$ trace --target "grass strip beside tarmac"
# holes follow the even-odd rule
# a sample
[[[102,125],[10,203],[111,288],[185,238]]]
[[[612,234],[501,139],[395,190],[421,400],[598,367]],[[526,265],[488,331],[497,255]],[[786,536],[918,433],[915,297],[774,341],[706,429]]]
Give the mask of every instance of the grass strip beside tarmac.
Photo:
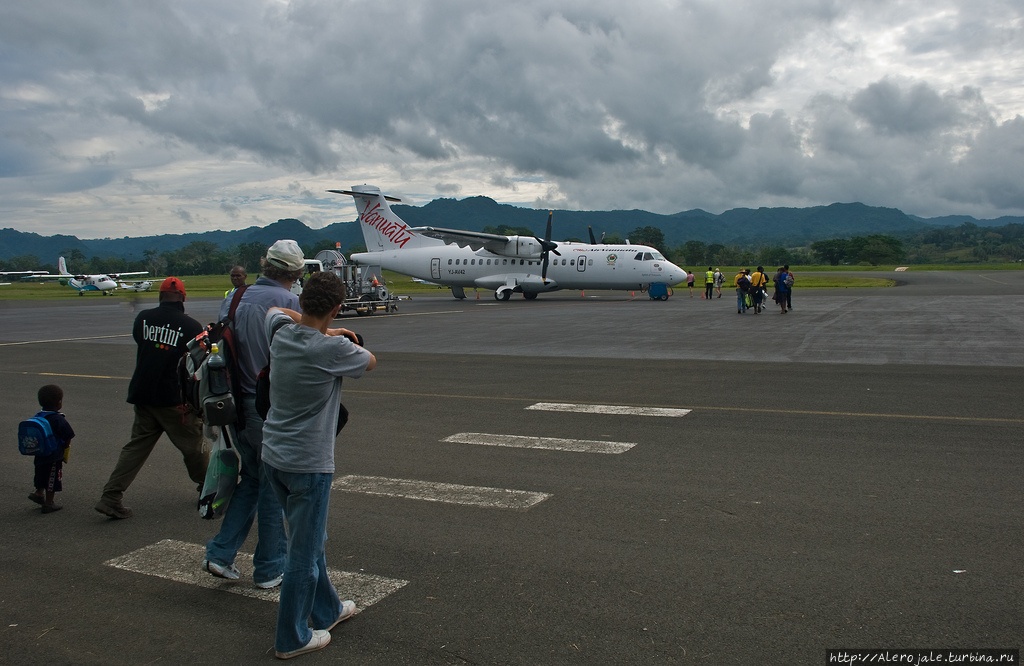
[[[883,273],[893,273],[895,266],[882,267],[860,266],[793,266],[799,289],[830,288],[875,288],[896,286],[895,276],[881,277]],[[0,300],[55,300],[79,297],[76,291],[56,280],[41,281],[23,281],[14,279],[10,285],[0,286]],[[227,275],[202,275],[198,276],[180,276],[190,297],[222,297],[231,286]],[[392,294],[405,295],[437,293],[448,289],[416,282],[409,277],[388,271],[384,271],[386,283]],[[996,265],[976,264],[971,266],[961,265],[911,266],[908,270],[996,270],[1021,269],[1021,264],[1000,264]],[[154,296],[163,277],[150,278],[154,284],[149,292],[139,293],[119,289],[106,297],[127,300],[147,295]],[[727,266],[720,269],[726,276],[725,288],[732,288],[732,280],[740,268]],[[878,278],[853,277],[845,275],[849,271],[880,273]],[[702,288],[703,274],[695,269],[695,287]],[[99,294],[87,294],[79,298],[105,298]],[[250,276],[251,283],[255,276]]]

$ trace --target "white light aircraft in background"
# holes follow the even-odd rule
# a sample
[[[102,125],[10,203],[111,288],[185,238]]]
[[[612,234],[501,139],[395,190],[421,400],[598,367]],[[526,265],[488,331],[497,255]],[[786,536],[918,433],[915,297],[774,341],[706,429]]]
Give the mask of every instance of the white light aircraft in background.
[[[139,292],[148,291],[152,285],[152,281],[145,280],[131,282],[119,281],[119,288],[123,290]]]
[[[451,288],[455,298],[465,298],[464,288],[494,289],[496,300],[508,300],[513,293],[522,293],[526,299],[536,298],[538,294],[563,289],[596,290],[646,290],[653,282],[673,286],[686,279],[685,271],[671,263],[653,247],[628,244],[605,245],[593,243],[551,241],[551,217],[549,213],[545,238],[530,236],[510,236],[427,227],[411,228],[390,209],[388,203],[401,200],[383,195],[377,186],[363,185],[347,190],[328,190],[354,197],[367,252],[351,254],[351,261],[356,264],[377,266]]]
[[[98,291],[106,295],[118,288],[117,279],[124,277],[147,275],[148,271],[103,274],[77,275],[69,273],[66,266],[65,258],[61,256],[58,261],[59,275],[52,275],[40,276],[51,279],[66,279],[69,286],[78,291],[80,296],[87,291]]]

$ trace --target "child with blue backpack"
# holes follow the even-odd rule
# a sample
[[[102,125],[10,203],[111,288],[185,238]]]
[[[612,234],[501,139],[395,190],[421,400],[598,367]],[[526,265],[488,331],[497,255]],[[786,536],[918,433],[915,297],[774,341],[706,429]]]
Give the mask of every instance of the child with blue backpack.
[[[76,435],[64,415],[60,411],[63,401],[63,391],[58,385],[46,385],[39,389],[37,397],[42,410],[35,416],[44,418],[49,425],[56,442],[56,450],[52,452],[40,452],[34,456],[34,478],[35,492],[27,497],[32,501],[41,505],[42,513],[46,514],[58,511],[63,508],[61,504],[54,504],[55,493],[62,491],[62,467],[67,458],[71,439]]]

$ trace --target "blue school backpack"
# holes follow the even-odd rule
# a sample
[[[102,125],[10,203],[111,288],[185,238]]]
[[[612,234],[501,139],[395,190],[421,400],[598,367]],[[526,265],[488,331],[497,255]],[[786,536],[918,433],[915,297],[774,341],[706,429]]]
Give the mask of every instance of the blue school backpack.
[[[19,451],[24,455],[43,456],[52,455],[58,451],[59,443],[46,416],[56,412],[48,411],[40,411],[34,416],[19,423],[18,434]]]

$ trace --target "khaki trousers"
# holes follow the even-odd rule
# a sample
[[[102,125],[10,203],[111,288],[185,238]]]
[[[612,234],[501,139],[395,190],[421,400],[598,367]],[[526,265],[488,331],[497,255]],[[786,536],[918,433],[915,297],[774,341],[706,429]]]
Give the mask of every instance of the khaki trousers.
[[[132,428],[130,441],[122,448],[117,464],[103,490],[101,501],[105,504],[113,506],[119,505],[126,491],[144,465],[162,434],[166,434],[171,441],[182,453],[189,476],[193,482],[200,484],[204,482],[210,453],[203,450],[202,423],[193,412],[183,417],[183,410],[178,406],[158,407],[134,405],[135,418]]]

